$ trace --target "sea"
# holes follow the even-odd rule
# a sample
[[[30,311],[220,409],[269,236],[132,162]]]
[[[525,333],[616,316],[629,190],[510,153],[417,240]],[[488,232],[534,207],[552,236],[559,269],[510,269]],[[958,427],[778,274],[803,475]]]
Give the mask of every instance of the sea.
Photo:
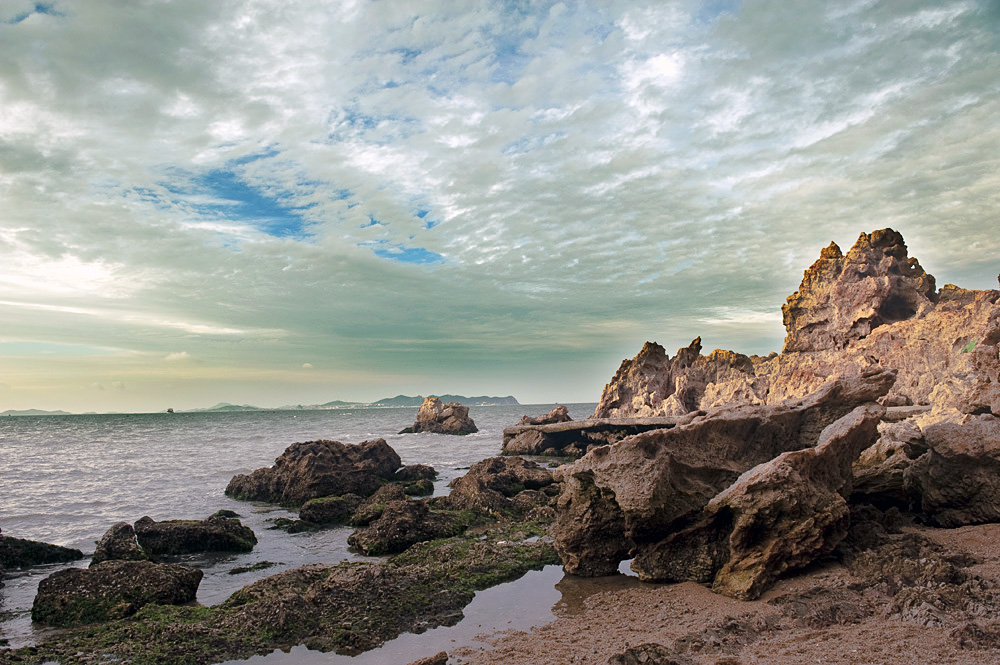
[[[503,428],[516,424],[522,415],[546,414],[555,404],[472,406],[469,412],[480,431],[472,435],[397,434],[415,421],[417,408],[356,408],[321,410],[0,417],[0,525],[3,535],[64,545],[92,555],[97,540],[117,521],[133,522],[146,515],[156,520],[205,518],[221,509],[234,510],[260,541],[252,552],[187,555],[170,559],[205,571],[196,601],[205,606],[218,604],[240,588],[263,577],[306,564],[368,559],[348,547],[349,526],[292,535],[272,528],[274,519],[298,517],[294,512],[270,504],[232,500],[223,493],[232,476],[270,465],[291,443],[321,439],[353,443],[382,437],[396,450],[404,464],[429,464],[438,471],[434,495],[448,494],[448,484],[479,460],[500,454]],[[551,620],[554,605],[578,603],[575,592],[560,592],[557,586],[572,587],[575,582],[565,580],[558,566],[527,574],[524,580],[481,592],[466,610],[467,619],[455,627],[437,629],[439,637],[401,636],[396,647],[411,660],[418,653],[470,641],[477,634],[494,629],[525,628]],[[0,593],[0,636],[11,649],[40,642],[52,631],[31,623],[30,608],[40,580],[66,565],[86,567],[88,558],[80,562],[7,571]],[[257,663],[338,663],[395,662],[389,651],[352,659],[298,649],[287,655],[280,652],[246,661]],[[596,404],[567,404],[572,417],[579,419],[592,414]],[[264,570],[235,574],[229,571],[267,561],[276,564]],[[526,604],[524,594],[535,594],[536,602]],[[425,641],[422,647],[413,646],[412,639]]]

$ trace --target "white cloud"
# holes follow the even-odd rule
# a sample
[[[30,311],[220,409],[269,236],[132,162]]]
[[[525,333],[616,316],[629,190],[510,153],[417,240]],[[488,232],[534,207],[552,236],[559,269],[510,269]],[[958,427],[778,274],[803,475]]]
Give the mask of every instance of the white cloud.
[[[174,363],[181,362],[185,362],[189,361],[193,359],[191,355],[185,351],[180,352],[173,352],[165,356],[164,359],[167,362]]]

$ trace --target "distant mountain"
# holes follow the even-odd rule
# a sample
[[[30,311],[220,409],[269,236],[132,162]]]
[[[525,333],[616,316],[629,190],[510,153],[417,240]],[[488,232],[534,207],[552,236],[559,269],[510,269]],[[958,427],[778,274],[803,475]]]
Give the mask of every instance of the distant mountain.
[[[49,411],[33,409],[29,409],[25,410],[8,410],[0,412],[0,416],[38,416],[61,415],[72,415],[71,413],[59,410],[55,411]]]
[[[220,403],[211,407],[198,409],[187,410],[187,412],[236,412],[259,411],[266,410],[259,407],[248,405],[237,405],[226,403]]]
[[[518,401],[512,396],[501,397],[483,396],[468,397],[459,395],[447,394],[443,395],[434,395],[444,402],[457,402],[467,406],[519,405]],[[419,407],[425,399],[423,396],[414,396],[399,395],[395,397],[382,399],[368,405],[374,407]]]

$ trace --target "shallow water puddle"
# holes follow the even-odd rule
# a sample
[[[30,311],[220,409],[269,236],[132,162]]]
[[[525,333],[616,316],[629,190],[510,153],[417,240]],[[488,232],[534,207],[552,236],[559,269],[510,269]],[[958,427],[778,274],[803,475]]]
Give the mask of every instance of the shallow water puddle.
[[[561,566],[550,565],[538,571],[530,571],[517,580],[477,592],[473,600],[463,609],[464,618],[453,626],[437,627],[418,634],[407,633],[387,642],[378,648],[353,657],[312,651],[300,646],[285,652],[277,651],[265,656],[256,656],[244,661],[227,661],[226,665],[233,665],[237,663],[277,665],[384,665],[389,662],[403,664],[461,646],[487,646],[477,640],[476,636],[506,630],[526,630],[552,621],[555,617],[552,609],[560,600],[561,595],[556,585],[563,577]]]

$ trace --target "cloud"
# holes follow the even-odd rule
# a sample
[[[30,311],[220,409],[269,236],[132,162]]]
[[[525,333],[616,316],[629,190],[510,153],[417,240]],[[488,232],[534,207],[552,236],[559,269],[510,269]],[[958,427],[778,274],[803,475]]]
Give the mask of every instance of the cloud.
[[[772,0],[717,3],[541,3],[517,9],[497,3],[470,10],[428,2],[309,4],[289,9],[263,3],[157,3],[134,13],[96,3],[16,3],[0,12],[0,183],[5,209],[0,238],[5,334],[20,339],[114,349],[136,376],[154,377],[165,361],[204,363],[205,370],[282,372],[309,356],[318,365],[382,376],[491,376],[544,399],[596,398],[601,383],[560,382],[561,372],[534,370],[556,356],[565,370],[582,356],[612,372],[622,352],[650,337],[674,348],[697,336],[761,354],[781,346],[779,306],[830,239],[848,247],[860,232],[893,225],[938,281],[993,288],[1000,240],[989,225],[1000,202],[998,51],[992,3],[962,0],[793,6]]]
[[[185,351],[180,352],[173,352],[164,357],[164,361],[171,363],[185,362],[189,361],[193,359],[191,355]]]
[[[310,370],[314,369],[314,366],[310,363],[303,363],[301,367],[306,370]]]

